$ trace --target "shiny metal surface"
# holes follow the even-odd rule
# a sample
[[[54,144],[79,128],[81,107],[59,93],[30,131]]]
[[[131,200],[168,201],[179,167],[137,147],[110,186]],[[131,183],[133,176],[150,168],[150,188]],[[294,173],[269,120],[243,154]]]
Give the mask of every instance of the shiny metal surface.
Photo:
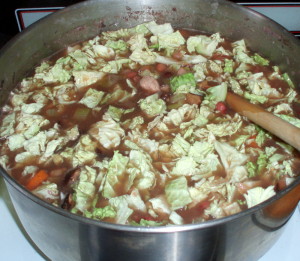
[[[271,247],[281,234],[298,201],[300,178],[288,188],[264,203],[254,208],[223,219],[192,225],[147,228],[126,226],[103,223],[73,215],[39,200],[13,181],[5,172],[1,170],[16,210],[25,229],[35,243],[50,259],[55,261],[80,260],[142,260],[169,261],[182,260],[186,261],[231,260],[257,260]],[[170,22],[178,28],[190,28],[209,33],[219,32],[228,39],[235,40],[244,38],[252,50],[260,52],[289,73],[299,89],[300,85],[300,42],[280,26],[259,14],[227,1],[217,0],[190,0],[186,1],[170,0],[116,1],[100,0],[98,1],[88,1],[66,8],[43,19],[30,27],[7,44],[0,52],[0,76],[1,104],[3,104],[16,83],[44,58],[65,47],[69,44],[89,38],[104,30],[111,30],[131,26],[154,19],[158,22]],[[293,202],[289,198],[297,198]]]

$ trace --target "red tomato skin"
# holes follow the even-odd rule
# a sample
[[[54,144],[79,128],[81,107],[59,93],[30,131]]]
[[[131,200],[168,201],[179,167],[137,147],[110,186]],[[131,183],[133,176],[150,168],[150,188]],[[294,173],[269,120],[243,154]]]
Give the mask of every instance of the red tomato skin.
[[[220,101],[220,103],[219,101],[216,105],[216,110],[223,114],[226,114],[227,110],[227,107],[225,103]]]

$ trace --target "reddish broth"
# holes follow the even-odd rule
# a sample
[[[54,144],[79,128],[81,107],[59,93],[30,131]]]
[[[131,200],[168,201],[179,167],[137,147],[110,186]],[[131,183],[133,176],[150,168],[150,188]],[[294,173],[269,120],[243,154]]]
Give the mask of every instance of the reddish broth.
[[[127,136],[133,130],[128,127],[131,120],[136,117],[141,116],[145,121],[136,128],[142,133],[147,130],[148,125],[155,117],[147,116],[138,104],[140,100],[150,96],[140,85],[140,81],[146,70],[149,75],[154,75],[161,89],[158,93],[159,97],[166,103],[167,112],[194,101],[196,108],[200,108],[203,97],[180,100],[181,104],[172,101],[174,94],[170,88],[170,80],[179,74],[175,66],[156,63],[146,65],[137,64],[132,70],[128,65],[124,64],[118,73],[107,73],[101,80],[68,94],[76,103],[60,104],[49,99],[38,113],[50,122],[40,128],[40,132],[48,129],[56,124],[58,133],[64,135],[73,127],[77,125],[80,135],[89,135],[93,125],[102,120],[111,105],[124,110],[135,109],[131,112],[123,113],[119,120]],[[97,208],[103,208],[109,204],[109,199],[96,192],[93,198],[88,199],[90,207],[84,213],[78,210],[74,210],[77,192],[73,189],[79,184],[80,171],[84,166],[80,164],[74,167],[71,161],[58,159],[58,163],[52,156],[45,161],[40,162],[40,155],[32,156],[21,162],[15,162],[16,156],[23,151],[23,147],[13,150],[8,149],[7,136],[3,135],[1,139],[1,155],[9,157],[5,167],[12,177],[25,186],[35,173],[24,175],[24,166],[35,166],[39,169],[46,170],[49,175],[47,182],[56,184],[59,195],[54,201],[52,197],[45,197],[33,191],[36,195],[53,204],[78,214],[99,219],[91,214],[86,214]],[[149,199],[163,197],[162,203],[166,201],[164,194],[166,189],[165,184],[175,180],[179,176],[167,174],[174,168],[174,157],[157,151],[147,153],[151,156],[152,166],[157,174],[156,181],[149,189],[139,189],[140,197],[151,210],[146,212],[139,209],[134,209],[126,224],[135,224],[145,220],[155,225],[169,224],[169,213],[155,209]],[[234,190],[230,204],[224,203],[223,217],[232,213],[224,207],[238,201],[240,211],[247,208],[244,194],[252,188],[257,187],[267,188],[272,185],[276,191],[283,189],[287,185],[286,178],[293,178],[283,171],[267,171],[266,166],[260,170],[256,169],[255,175],[247,180],[234,183]],[[300,167],[299,155],[295,150],[288,154],[284,146],[279,146],[275,137],[268,139],[262,144],[257,144],[256,139],[258,130],[253,137],[243,130],[251,124],[246,119],[242,119],[242,124],[238,131],[232,134],[221,137],[221,141],[235,147],[235,140],[244,135],[250,136],[244,141],[244,150],[248,150],[248,162],[256,163],[264,150],[268,147],[276,147],[276,154],[288,159],[293,159],[292,172],[298,175]],[[203,199],[195,200],[181,208],[170,210],[175,212],[183,219],[182,223],[191,223],[203,221],[219,217],[206,210],[218,202],[225,202],[229,199],[216,188],[209,192]],[[85,104],[79,103],[87,91],[92,89],[103,92],[108,96],[113,94],[118,89],[131,93],[133,88],[128,85],[128,78],[136,89],[136,94],[122,101],[122,95],[114,100],[109,99],[95,109],[87,108]],[[288,83],[280,77],[270,77],[274,72],[273,65],[247,64],[248,72],[253,74],[262,72],[270,85],[280,91],[283,95],[287,95],[290,89]],[[95,143],[96,158],[92,160],[102,162],[103,159],[110,160],[116,151],[128,158],[131,150],[122,142],[112,148],[106,148],[91,136],[91,140]],[[168,124],[169,131],[165,133],[155,127],[148,131],[148,139],[159,142],[165,140],[164,144],[171,146],[172,140],[179,132],[179,126]],[[120,175],[113,189],[116,197],[133,193],[136,180],[130,185],[131,181],[129,175]],[[203,91],[219,85],[221,74],[207,67],[206,80],[197,81],[197,89]],[[231,111],[224,102],[225,108],[213,111],[209,124],[219,124],[227,119],[232,120],[235,116],[235,112]],[[229,180],[226,169],[220,166],[207,177],[203,177],[206,182],[211,175],[215,178],[209,185],[221,186]],[[12,113],[12,96],[22,93],[22,82],[11,95],[8,103],[9,109],[3,109],[1,119]],[[56,149],[54,154],[58,155],[67,148],[73,148],[79,144],[80,136]],[[183,60],[183,54],[188,53],[185,44],[174,50],[172,58],[178,61]],[[226,59],[232,59],[232,56],[216,52],[209,59],[223,65]],[[191,175],[186,175],[187,186],[199,188],[201,179],[193,179]],[[217,44],[229,53],[233,51],[232,42],[226,40]],[[186,40],[199,34],[198,32],[180,29],[180,33]],[[270,96],[266,103],[260,105],[267,109],[275,103],[280,104],[280,99]],[[67,50],[53,56],[47,61],[50,65],[54,65],[58,59],[67,55]],[[189,64],[180,65],[183,74],[193,72],[193,65]],[[189,142],[195,140],[201,142],[201,137],[189,136],[185,139]],[[295,117],[299,117],[299,103],[294,102]],[[114,217],[109,216],[100,219],[107,222],[116,222]],[[127,58],[131,54],[126,51],[121,53],[122,57]],[[75,46],[80,49],[86,45],[86,41]],[[81,111],[84,115],[77,118],[73,115]],[[190,122],[194,117],[186,117],[183,122]],[[95,182],[95,190],[104,184]],[[26,102],[27,104],[36,102],[30,97]],[[151,45],[150,36],[146,36],[148,46]],[[156,51],[162,55],[166,54],[164,49]],[[238,64],[233,66],[233,71],[237,70]],[[242,91],[247,91],[246,87],[241,85]],[[104,40],[100,39],[100,43],[105,44]],[[255,54],[249,52],[249,57]],[[129,40],[125,36],[122,40]],[[261,153],[254,152],[261,149]],[[47,85],[51,90],[51,84]],[[218,160],[222,160],[218,154]],[[233,214],[238,212],[233,210]]]

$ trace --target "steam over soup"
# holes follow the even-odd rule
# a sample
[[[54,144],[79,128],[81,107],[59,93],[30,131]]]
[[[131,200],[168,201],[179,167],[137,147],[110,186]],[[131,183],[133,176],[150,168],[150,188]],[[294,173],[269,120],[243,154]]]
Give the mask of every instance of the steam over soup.
[[[1,139],[1,165],[21,184],[38,197],[56,206],[86,217],[114,223],[148,226],[194,223],[223,217],[237,213],[265,201],[294,180],[300,170],[298,152],[283,142],[230,109],[225,102],[227,91],[234,92],[299,127],[299,97],[289,76],[262,56],[247,49],[244,40],[230,42],[217,33],[210,35],[203,35],[193,31],[175,29],[169,24],[158,24],[153,21],[128,29],[105,32],[90,40],[69,47],[64,51],[42,62],[35,70],[33,75],[22,80],[11,95],[7,104],[2,109],[0,133]]]

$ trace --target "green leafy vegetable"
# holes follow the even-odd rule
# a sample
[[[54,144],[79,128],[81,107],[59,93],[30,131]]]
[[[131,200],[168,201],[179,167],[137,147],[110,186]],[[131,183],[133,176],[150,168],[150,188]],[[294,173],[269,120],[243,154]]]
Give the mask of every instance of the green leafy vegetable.
[[[207,94],[206,99],[215,101],[216,102],[223,101],[221,102],[225,101],[227,95],[227,91],[228,87],[227,83],[224,82],[220,84],[220,85],[208,88],[207,90]]]
[[[166,105],[164,100],[157,98],[159,97],[157,93],[140,100],[139,103],[141,109],[148,115],[152,117],[164,113],[166,109]]]
[[[93,212],[85,211],[84,214],[86,217],[95,219],[102,220],[106,218],[114,218],[116,216],[116,212],[112,206],[109,205],[102,208],[95,208],[91,211]]]
[[[258,173],[257,172],[257,165],[254,163],[250,161],[251,162],[247,162],[246,165],[246,166],[248,173],[248,177],[251,178],[255,177]]]
[[[181,75],[173,77],[170,82],[170,86],[173,93],[177,92],[181,90],[185,90],[186,93],[187,91],[188,93],[189,89],[194,89],[192,88],[196,87],[196,81],[194,77],[193,73],[186,73]]]
[[[244,97],[252,102],[252,103],[256,104],[258,103],[263,104],[267,102],[268,100],[269,99],[265,96],[260,95],[252,94],[248,92],[245,92],[244,95]]]
[[[105,45],[106,46],[111,48],[115,50],[118,50],[123,51],[127,50],[127,45],[125,41],[120,39],[120,40],[115,41],[111,40],[108,40]]]
[[[269,61],[258,54],[257,53],[252,57],[254,61],[260,65],[264,66],[268,66],[269,65]]]
[[[231,73],[233,72],[233,64],[234,64],[233,60],[225,59],[224,70],[223,68],[224,72]]]
[[[268,163],[268,159],[266,154],[264,153],[260,153],[258,158],[257,161],[257,171],[259,175],[265,167],[266,167]]]
[[[131,222],[132,225],[139,226],[161,226],[165,224],[163,222],[159,222],[151,220],[147,220],[142,218],[139,223],[137,222]]]
[[[172,210],[175,210],[183,207],[190,203],[191,203],[192,200],[189,193],[188,188],[186,177],[182,176],[180,177],[175,179],[169,182],[165,187],[165,191],[168,203],[171,205]]]
[[[290,123],[299,128],[300,128],[300,119],[296,118],[296,117],[283,114],[277,114],[275,115],[286,121]]]
[[[295,89],[295,85],[294,84],[287,73],[284,73],[282,76],[284,80],[288,83],[289,87],[290,87],[294,89]]]

